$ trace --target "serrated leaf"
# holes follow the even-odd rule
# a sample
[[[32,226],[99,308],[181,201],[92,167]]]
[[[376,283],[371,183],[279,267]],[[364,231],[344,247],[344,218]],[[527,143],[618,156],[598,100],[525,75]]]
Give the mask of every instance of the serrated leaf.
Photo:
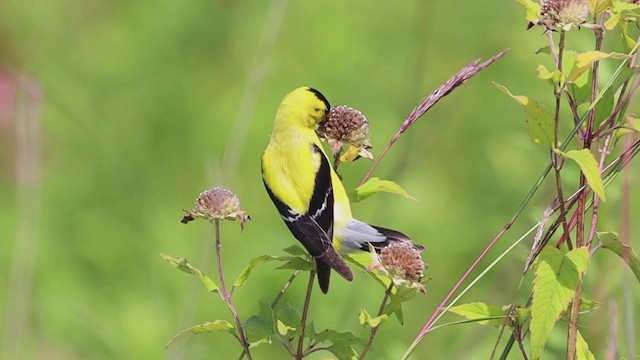
[[[540,9],[540,4],[531,0],[516,0],[516,3],[517,2],[524,6],[526,10],[526,17],[527,21],[532,22],[533,22],[539,19]]]
[[[608,9],[612,7],[612,0],[586,0],[590,12],[593,17],[597,17],[603,12]]]
[[[358,317],[360,324],[364,326],[367,325],[372,328],[376,328],[388,319],[388,315],[384,314],[374,317],[373,317],[368,313],[366,309],[362,308],[359,313]]]
[[[587,343],[584,339],[579,331],[577,332],[576,353],[576,360],[595,360],[595,357],[591,352]]]
[[[585,247],[575,248],[565,255],[561,251],[548,244],[540,253],[537,259],[533,289],[533,299],[531,307],[531,355],[534,360],[541,357],[546,341],[559,317],[569,304],[582,279],[582,275],[586,271],[589,260],[589,250]]]
[[[193,274],[197,276],[200,281],[207,291],[212,292],[217,292],[219,289],[217,285],[206,275],[202,271],[195,267],[189,264],[186,258],[182,257],[176,257],[168,255],[161,253],[160,256],[166,261],[178,269],[186,273]]]
[[[606,199],[604,187],[598,164],[593,155],[589,149],[573,150],[567,152],[563,152],[555,148],[555,151],[563,156],[576,162],[579,166],[586,179],[589,186],[600,199],[606,203]]]
[[[606,232],[600,233],[596,233],[602,243],[603,248],[610,250],[617,255],[626,263],[627,263],[639,282],[640,282],[640,259],[633,249],[629,246],[621,242],[617,233],[613,232]]]
[[[528,126],[530,138],[534,143],[547,146],[552,147],[554,142],[553,137],[554,127],[554,123],[552,115],[538,103],[526,96],[520,95],[514,95],[504,86],[495,82],[493,83],[498,89],[518,102],[524,107],[526,121]]]
[[[606,53],[599,51],[588,51],[577,55],[575,63],[569,74],[566,78],[570,81],[574,81],[590,68],[594,62],[604,59],[610,58],[617,59],[627,59],[631,57],[627,54],[617,53]]]
[[[225,331],[223,332],[235,333],[235,326],[227,321],[223,320],[215,320],[217,321],[209,322],[193,326],[181,331],[172,338],[164,347],[167,348],[176,341],[183,338],[204,333]]]
[[[506,317],[506,314],[504,310],[498,306],[490,305],[480,302],[476,302],[455,306],[450,308],[449,311],[466,318],[472,320],[491,317]],[[504,320],[498,319],[493,320],[485,320],[477,322],[482,325],[490,324],[499,326],[504,324]]]
[[[353,202],[358,202],[376,193],[380,192],[384,192],[396,194],[412,200],[418,200],[413,197],[403,188],[399,185],[392,181],[386,180],[382,180],[376,177],[372,177],[366,182],[362,185],[356,188],[353,194],[352,193]]]

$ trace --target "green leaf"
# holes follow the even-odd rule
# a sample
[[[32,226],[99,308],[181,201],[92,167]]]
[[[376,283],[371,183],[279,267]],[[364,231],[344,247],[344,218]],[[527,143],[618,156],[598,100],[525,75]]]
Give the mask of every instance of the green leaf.
[[[419,289],[415,287],[403,286],[395,286],[390,296],[390,300],[389,304],[385,310],[385,314],[390,315],[395,314],[398,320],[402,324],[403,322],[402,303],[409,301],[414,298],[419,291]]]
[[[577,335],[576,350],[576,360],[595,360],[595,357],[591,352],[587,343],[584,339],[579,331],[578,331]]]
[[[540,4],[531,0],[515,0],[526,8],[526,17],[527,21],[532,22],[533,22],[539,19],[540,9]]]
[[[243,324],[248,340],[253,346],[257,346],[263,343],[270,343],[272,336],[276,335],[275,331],[276,323],[273,312],[273,311],[267,301],[261,300],[260,303],[260,308],[259,315],[252,316]]]
[[[569,81],[574,81],[590,68],[595,62],[600,60],[609,58],[620,59],[627,59],[631,57],[627,54],[617,53],[606,53],[599,51],[589,51],[587,52],[578,54],[575,63],[573,67],[570,71],[567,77]]]
[[[315,264],[308,259],[297,257],[291,256],[293,257],[281,257],[277,260],[286,262],[276,269],[288,269],[295,270],[310,271],[315,269]]]
[[[626,263],[627,263],[639,282],[640,282],[640,259],[633,249],[628,245],[622,243],[619,238],[618,234],[614,232],[606,232],[600,233],[597,234],[602,244],[602,247],[611,251],[616,254]]]
[[[590,12],[593,17],[597,17],[603,12],[608,9],[612,7],[612,0],[586,0]]]
[[[541,64],[537,66],[538,77],[543,80],[547,80],[551,85],[558,85],[560,82],[562,78],[562,73],[558,70],[550,71],[543,65]]]
[[[180,270],[187,273],[196,275],[207,291],[212,292],[217,292],[219,289],[217,285],[206,275],[202,271],[188,263],[186,258],[182,257],[175,257],[161,253],[160,255],[164,260],[168,262],[175,267]]]
[[[604,187],[598,164],[593,155],[589,149],[573,150],[567,152],[563,152],[555,148],[555,151],[563,156],[576,162],[579,166],[586,179],[588,184],[597,196],[605,203],[606,199]]]
[[[308,256],[308,253],[301,247],[297,245],[293,245],[284,249],[284,251],[292,255],[297,256]]]
[[[372,317],[364,308],[362,309],[361,309],[358,317],[360,324],[364,326],[367,325],[372,328],[376,328],[388,319],[388,315],[387,314],[383,314],[375,317]]]
[[[172,338],[165,346],[166,349],[177,340],[194,335],[211,332],[219,332],[223,331],[233,334],[235,333],[235,326],[227,321],[223,320],[218,320],[197,325],[196,325],[181,331]]]
[[[332,343],[327,349],[339,359],[352,360],[357,359],[357,353],[354,348],[354,346],[363,346],[366,342],[365,340],[357,337],[349,332],[339,332],[328,329],[316,334],[311,339],[317,343]]]
[[[295,331],[297,329],[289,326],[280,320],[276,320],[277,324],[276,323],[277,330],[280,335],[285,336],[291,331]]]
[[[399,185],[394,182],[387,180],[382,180],[376,177],[371,178],[361,186],[357,187],[352,195],[354,202],[358,202],[378,192],[386,192],[395,194],[400,195],[409,199],[418,200],[413,197],[403,188]]]
[[[286,303],[285,305],[281,307],[276,310],[276,316],[275,314],[277,320],[282,322],[286,325],[291,328],[296,328],[300,326],[301,322],[301,318],[297,311],[292,307],[290,303]]]
[[[638,17],[638,10],[640,10],[640,6],[630,2],[622,1],[614,1],[613,8],[608,19],[606,20],[605,25],[606,30],[610,30],[614,29],[617,25],[622,25],[621,27],[626,33],[626,26],[627,22],[622,19],[628,19],[633,21],[637,21]]]
[[[314,269],[315,265],[309,260],[294,256],[282,256],[264,255],[253,258],[240,274],[234,282],[233,287],[242,287],[246,282],[253,269],[258,266],[267,262],[276,261],[285,262],[277,269],[291,269],[308,271]]]
[[[553,147],[554,139],[553,141],[554,123],[553,118],[551,114],[539,104],[535,101],[526,96],[520,95],[514,95],[504,86],[494,82],[493,84],[501,91],[520,103],[524,108],[526,121],[529,129],[529,134],[532,141],[537,144]]]
[[[546,341],[559,317],[569,304],[582,279],[582,275],[586,271],[589,260],[589,250],[585,247],[576,248],[565,255],[553,246],[548,245],[543,248],[538,257],[536,263],[535,277],[533,285],[533,299],[531,307],[531,355],[534,360],[541,357]]]
[[[601,305],[599,302],[582,298],[580,303],[579,308],[580,313],[585,313],[593,311],[599,309]]]
[[[450,308],[449,311],[466,318],[472,320],[491,317],[500,317],[505,318],[507,313],[498,306],[490,305],[480,302],[476,302],[455,306]],[[505,323],[503,319],[496,319],[494,320],[484,320],[479,322],[479,324],[484,325],[488,324],[500,326]]]

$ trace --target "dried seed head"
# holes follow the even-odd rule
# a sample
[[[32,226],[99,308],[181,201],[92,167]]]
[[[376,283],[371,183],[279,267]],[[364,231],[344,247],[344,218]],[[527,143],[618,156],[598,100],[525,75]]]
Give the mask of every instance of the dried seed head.
[[[381,264],[384,268],[391,276],[415,282],[419,282],[422,277],[426,266],[420,255],[420,251],[414,247],[410,242],[395,242],[382,249],[380,256]]]
[[[250,220],[250,216],[240,208],[240,199],[232,192],[226,189],[219,187],[215,187],[201,193],[196,200],[194,205],[194,209],[190,211],[184,210],[187,214],[180,222],[187,223],[197,218],[203,218],[212,221],[216,219],[223,220],[240,220],[243,228],[247,220]]]
[[[356,147],[370,148],[369,137],[369,127],[367,118],[359,111],[345,105],[340,105],[330,109],[329,113],[325,121],[321,122],[317,130],[320,137],[328,141],[335,141],[352,145]]]
[[[559,26],[569,30],[573,26],[579,26],[587,20],[589,16],[589,9],[585,0],[542,0],[541,7],[541,12],[540,16],[542,21],[549,26]]]

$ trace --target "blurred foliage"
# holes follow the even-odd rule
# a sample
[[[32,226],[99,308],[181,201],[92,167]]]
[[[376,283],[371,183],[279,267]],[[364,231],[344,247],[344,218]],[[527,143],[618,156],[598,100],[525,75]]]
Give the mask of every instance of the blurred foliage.
[[[492,86],[491,80],[506,85],[516,93],[525,93],[550,106],[554,100],[545,83],[536,79],[537,56],[533,52],[545,42],[540,30],[527,31],[522,8],[514,1],[483,2],[383,1],[266,2],[214,1],[5,1],[0,4],[0,73],[9,82],[27,77],[41,87],[42,187],[36,204],[20,204],[16,167],[22,154],[16,145],[18,115],[0,112],[0,301],[2,334],[24,331],[21,359],[178,359],[237,358],[239,347],[224,334],[199,335],[165,350],[164,345],[179,330],[226,315],[223,302],[212,301],[201,285],[168,268],[158,253],[182,254],[202,270],[212,272],[213,229],[204,222],[186,226],[178,221],[200,191],[218,184],[236,192],[253,219],[242,233],[236,224],[225,224],[222,234],[226,264],[231,280],[252,257],[276,253],[295,242],[276,213],[261,183],[259,160],[271,130],[273,116],[282,96],[299,85],[318,87],[334,105],[347,104],[361,110],[370,120],[374,156],[379,153],[418,101],[472,59],[490,56],[507,47],[512,51],[437,105],[399,141],[373,175],[399,183],[419,202],[381,193],[353,207],[358,219],[403,230],[425,245],[429,296],[406,304],[404,326],[391,321],[379,332],[371,358],[398,358],[463,271],[512,214],[548,160],[548,151],[530,144],[521,109]],[[356,333],[362,331],[357,318],[358,308],[375,308],[384,294],[378,285],[360,272],[351,284],[335,278],[329,294],[316,297],[310,315],[318,329],[328,327]],[[9,276],[21,236],[17,209],[20,205],[38,212],[36,246],[27,249],[36,262],[31,295],[21,300],[29,311],[24,329],[6,328]],[[470,326],[444,328],[426,336],[413,358],[487,358],[499,332]],[[528,244],[495,269],[466,299],[513,304]],[[616,300],[622,310],[620,279],[631,274],[614,255],[597,254],[592,261],[585,297],[605,303]],[[235,300],[242,319],[258,312],[257,300],[272,298],[291,273],[286,270],[256,272]],[[583,334],[598,359],[605,353],[609,312],[603,309],[585,316]],[[540,217],[553,188],[549,186],[495,250],[497,254]],[[602,208],[602,231],[616,231],[619,226],[620,180],[607,189],[608,205]],[[370,165],[365,159],[340,168],[348,190],[354,189]],[[563,354],[565,335],[560,330],[553,333],[546,348],[550,356]],[[593,41],[587,31],[569,37],[572,49],[591,49]],[[285,299],[299,309],[305,284],[295,283]],[[279,358],[284,351],[276,345],[255,350],[257,358]],[[225,150],[238,147],[237,162],[225,161]],[[637,164],[633,165],[632,188],[637,187]],[[634,283],[629,290],[637,300],[640,290]],[[640,223],[633,222],[631,234],[640,234]],[[564,178],[568,184],[577,184],[577,175]],[[602,63],[603,72],[611,71],[613,64]],[[276,34],[272,48],[266,34]],[[634,193],[632,213],[639,213]]]

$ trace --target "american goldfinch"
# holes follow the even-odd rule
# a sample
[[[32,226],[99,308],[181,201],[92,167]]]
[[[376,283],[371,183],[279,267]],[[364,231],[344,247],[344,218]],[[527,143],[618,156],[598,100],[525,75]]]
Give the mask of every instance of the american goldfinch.
[[[413,244],[410,238],[401,232],[374,226],[353,218],[347,194],[337,174],[331,166],[315,131],[316,126],[326,118],[330,105],[326,98],[317,90],[307,87],[297,89],[285,96],[276,114],[274,128],[268,145],[262,157],[262,176],[267,191],[288,228],[316,260],[319,286],[324,293],[328,292],[331,268],[350,282],[353,277],[352,271],[338,252],[348,252],[356,250],[369,251],[370,243],[377,251],[394,241],[410,242],[417,250],[423,250],[422,246]]]

